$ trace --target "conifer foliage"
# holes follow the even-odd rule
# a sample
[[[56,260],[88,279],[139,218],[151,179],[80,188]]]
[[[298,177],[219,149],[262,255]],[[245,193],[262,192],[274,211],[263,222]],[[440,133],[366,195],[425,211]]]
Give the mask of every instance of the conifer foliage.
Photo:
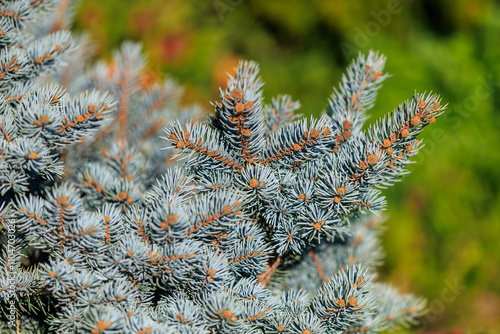
[[[151,85],[144,71],[144,60],[137,45],[125,44],[110,63],[101,62],[87,69],[73,59],[84,59],[60,21],[51,24],[50,13],[57,9],[54,1],[11,0],[0,3],[0,125],[1,235],[4,246],[0,266],[0,325],[22,333],[332,333],[373,333],[414,323],[424,311],[425,302],[377,281],[376,268],[383,256],[379,240],[381,219],[377,218],[386,203],[380,191],[396,182],[423,144],[416,137],[445,110],[436,94],[417,94],[371,126],[362,126],[385,77],[383,56],[373,51],[354,60],[332,95],[322,118],[305,118],[295,113],[301,106],[288,95],[279,96],[264,104],[258,64],[242,60],[213,106],[216,111],[203,122],[187,122],[184,115],[197,115],[195,110],[175,115],[178,87],[171,82]],[[166,168],[165,155],[159,154],[159,142],[173,149],[176,157],[187,159],[185,165]],[[154,135],[168,119],[181,118],[169,124],[162,140]],[[14,322],[9,311],[13,300],[16,312]],[[41,73],[49,73],[52,79],[39,79]],[[66,90],[46,81],[58,81]],[[62,59],[75,66],[62,66]]]

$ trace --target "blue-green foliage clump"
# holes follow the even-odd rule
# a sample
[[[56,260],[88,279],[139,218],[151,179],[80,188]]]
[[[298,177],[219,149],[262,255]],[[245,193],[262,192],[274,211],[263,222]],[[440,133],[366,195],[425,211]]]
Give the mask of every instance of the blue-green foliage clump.
[[[172,82],[154,83],[148,76],[139,46],[126,43],[111,61],[85,67],[82,38],[72,47],[71,36],[47,18],[56,7],[55,1],[9,1],[0,5],[2,34],[0,125],[0,159],[2,237],[6,246],[1,259],[1,324],[24,333],[339,333],[375,333],[402,325],[413,324],[424,311],[424,300],[403,294],[376,280],[376,268],[383,256],[379,240],[380,212],[386,204],[380,189],[393,185],[422,145],[416,137],[445,110],[436,94],[418,94],[366,129],[362,127],[384,78],[385,57],[373,51],[354,60],[331,96],[327,110],[320,119],[306,119],[294,113],[301,106],[289,96],[278,96],[267,106],[262,99],[262,82],[256,62],[241,62],[220,93],[220,101],[212,103],[216,111],[203,122],[186,121],[186,115],[197,116],[196,107],[176,114],[180,89]],[[187,158],[185,165],[167,168],[167,159]],[[14,300],[17,314],[12,319],[9,307]],[[45,39],[29,39],[30,31],[34,31]],[[166,128],[162,139],[157,132],[174,118]],[[164,152],[159,149],[166,146],[174,149]],[[23,17],[39,18],[30,23]],[[43,79],[38,76],[52,69]]]

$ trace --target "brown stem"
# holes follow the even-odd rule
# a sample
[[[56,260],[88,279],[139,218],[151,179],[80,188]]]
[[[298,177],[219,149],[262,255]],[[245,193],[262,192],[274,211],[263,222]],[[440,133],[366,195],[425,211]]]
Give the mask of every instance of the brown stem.
[[[130,77],[130,70],[127,68],[124,74],[124,77],[121,83],[121,88],[120,104],[117,119],[119,127],[117,134],[117,140],[121,143],[123,147],[126,139],[126,134],[128,119],[127,110],[128,112],[128,99],[127,88],[129,84]]]
[[[326,277],[325,273],[320,263],[316,253],[312,250],[307,254],[313,259],[311,260],[313,260],[319,275],[319,276],[324,284],[325,283],[328,281]]]
[[[264,285],[264,286],[268,284],[271,279],[272,276],[275,272],[280,263],[281,259],[281,256],[278,256],[274,262],[268,269],[266,273],[259,275],[258,282],[259,283]]]
[[[67,10],[69,6],[70,2],[69,0],[62,0],[59,5],[56,11],[56,19],[54,23],[48,33],[52,33],[60,30],[63,29],[66,22],[65,21],[64,15]]]

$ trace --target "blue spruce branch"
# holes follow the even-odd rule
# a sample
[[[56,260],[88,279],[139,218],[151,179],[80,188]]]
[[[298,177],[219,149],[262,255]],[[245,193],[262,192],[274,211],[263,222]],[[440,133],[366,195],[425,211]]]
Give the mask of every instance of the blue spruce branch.
[[[0,288],[0,325],[11,327],[8,306],[13,300],[17,306],[14,326],[19,333],[338,333],[374,333],[415,324],[425,310],[425,300],[409,295],[401,295],[393,288],[376,280],[383,253],[379,237],[385,200],[382,191],[408,172],[405,168],[423,145],[418,135],[446,109],[436,94],[417,94],[368,128],[363,127],[383,80],[389,76],[383,72],[385,57],[373,51],[354,60],[331,97],[325,114],[318,119],[297,115],[300,104],[287,95],[274,98],[268,106],[264,102],[257,63],[241,61],[214,105],[215,112],[204,121],[187,121],[199,115],[199,108],[181,109],[178,102],[181,90],[171,79],[159,82],[149,74],[140,46],[126,42],[110,62],[98,62],[87,68],[91,48],[86,38],[73,38],[65,29],[71,17],[73,1],[18,1],[0,4],[0,194],[1,239],[4,247],[0,261]],[[183,165],[168,166],[179,158],[187,159]],[[5,293],[14,281],[14,294]],[[161,150],[167,141],[172,150]],[[158,135],[166,124],[164,137]]]

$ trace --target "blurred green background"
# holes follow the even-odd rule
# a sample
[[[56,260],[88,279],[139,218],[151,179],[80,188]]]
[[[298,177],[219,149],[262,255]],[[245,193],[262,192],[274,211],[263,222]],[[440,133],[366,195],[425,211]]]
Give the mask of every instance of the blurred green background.
[[[475,0],[425,0],[421,1],[375,0],[324,1],[318,0],[208,0],[84,0],[78,10],[75,31],[90,31],[100,56],[106,57],[125,40],[142,41],[153,71],[170,75],[186,87],[185,103],[197,102],[211,112],[209,101],[217,100],[218,87],[225,84],[225,72],[231,72],[239,59],[253,59],[260,63],[267,101],[277,94],[288,93],[302,102],[301,113],[319,115],[326,106],[328,97],[356,51],[379,50],[388,56],[386,68],[393,76],[386,81],[372,113],[371,121],[391,110],[415,92],[434,91],[440,93],[449,106],[448,112],[424,133],[426,144],[412,167],[412,173],[392,189],[386,191],[388,206],[384,246],[388,256],[380,276],[402,290],[424,296],[430,301],[430,310],[420,331],[428,333],[500,333],[500,199],[499,194],[500,172],[500,2]]]

